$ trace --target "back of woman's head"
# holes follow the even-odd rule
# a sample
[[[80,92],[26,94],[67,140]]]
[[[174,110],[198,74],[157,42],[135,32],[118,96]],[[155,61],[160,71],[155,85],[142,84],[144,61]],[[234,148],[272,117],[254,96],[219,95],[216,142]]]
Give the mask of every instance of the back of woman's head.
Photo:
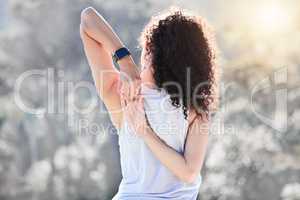
[[[151,66],[153,69],[153,77],[158,88],[164,88],[171,97],[172,104],[178,107],[182,106],[185,116],[187,116],[187,111],[191,109],[197,111],[198,115],[209,114],[212,108],[212,105],[216,103],[216,73],[215,50],[213,36],[203,18],[199,16],[186,14],[178,9],[172,9],[161,15],[153,17],[147,25],[142,33],[140,40],[145,52],[144,56],[150,59]]]

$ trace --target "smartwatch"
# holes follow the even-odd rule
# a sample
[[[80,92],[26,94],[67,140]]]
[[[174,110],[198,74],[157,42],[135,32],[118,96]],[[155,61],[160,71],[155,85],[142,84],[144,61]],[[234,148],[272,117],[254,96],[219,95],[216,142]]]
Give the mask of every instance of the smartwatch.
[[[123,47],[115,51],[114,56],[113,54],[113,59],[116,63],[117,62],[121,59],[129,55],[131,55],[129,51],[126,47]]]

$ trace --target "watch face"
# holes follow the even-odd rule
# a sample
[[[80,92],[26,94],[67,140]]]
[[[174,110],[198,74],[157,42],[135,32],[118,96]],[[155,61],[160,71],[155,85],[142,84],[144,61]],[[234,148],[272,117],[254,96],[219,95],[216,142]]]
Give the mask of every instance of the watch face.
[[[129,50],[125,47],[121,47],[123,48],[118,49],[113,56],[114,61],[116,62],[124,57],[129,56],[127,55],[131,55],[130,54]]]

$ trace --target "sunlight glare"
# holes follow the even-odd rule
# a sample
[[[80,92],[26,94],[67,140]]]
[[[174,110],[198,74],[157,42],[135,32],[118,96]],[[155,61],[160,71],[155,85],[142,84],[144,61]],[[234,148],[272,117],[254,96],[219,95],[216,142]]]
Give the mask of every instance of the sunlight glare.
[[[269,5],[265,5],[259,8],[257,14],[257,20],[258,24],[260,27],[261,31],[269,33],[280,32],[284,31],[288,28],[290,19],[289,13],[284,6],[276,4],[271,4]]]

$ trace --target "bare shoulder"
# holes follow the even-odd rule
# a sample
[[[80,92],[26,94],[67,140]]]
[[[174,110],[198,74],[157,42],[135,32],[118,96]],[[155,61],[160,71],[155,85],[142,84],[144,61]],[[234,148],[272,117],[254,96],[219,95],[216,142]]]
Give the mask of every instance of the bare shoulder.
[[[210,119],[210,118],[209,114],[199,113],[197,113],[193,110],[191,110],[188,115],[188,118],[187,118],[189,125],[191,125],[195,122],[202,123],[209,123]]]
[[[203,114],[198,114],[194,111],[191,111],[189,115],[188,116],[188,132],[197,133],[201,132],[202,133],[208,133],[209,131],[210,118],[209,115]]]

